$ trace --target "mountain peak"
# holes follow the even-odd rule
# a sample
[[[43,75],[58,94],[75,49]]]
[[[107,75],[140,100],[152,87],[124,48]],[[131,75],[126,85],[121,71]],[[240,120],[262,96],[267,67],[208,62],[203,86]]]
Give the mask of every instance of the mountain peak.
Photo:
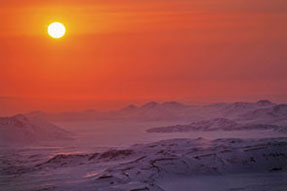
[[[154,101],[150,101],[152,102],[149,102],[142,106],[142,108],[153,108],[159,105],[160,104]]]

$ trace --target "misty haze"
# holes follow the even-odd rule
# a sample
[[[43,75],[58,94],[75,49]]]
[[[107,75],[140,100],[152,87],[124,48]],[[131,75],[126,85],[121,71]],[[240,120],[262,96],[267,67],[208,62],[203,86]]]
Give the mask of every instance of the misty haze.
[[[0,191],[287,191],[287,36],[287,0],[57,0],[41,1],[33,0],[0,0]]]

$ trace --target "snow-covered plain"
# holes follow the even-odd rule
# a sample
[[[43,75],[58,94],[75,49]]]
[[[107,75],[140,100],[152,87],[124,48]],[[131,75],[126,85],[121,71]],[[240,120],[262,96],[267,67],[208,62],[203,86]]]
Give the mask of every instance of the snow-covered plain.
[[[33,155],[13,161],[13,155],[6,160],[2,158],[2,167],[1,172],[2,186],[8,190],[76,190],[105,190],[109,191],[113,190],[117,191],[148,190],[160,191],[169,184],[173,184],[171,180],[175,180],[176,185],[180,179],[186,180],[189,178],[194,181],[200,177],[212,176],[216,179],[219,176],[229,177],[230,176],[246,174],[249,181],[248,177],[255,178],[251,175],[258,172],[263,176],[269,177],[274,175],[282,179],[279,185],[265,185],[266,188],[286,188],[285,179],[286,175],[285,171],[287,167],[287,138],[243,139],[235,139],[235,138],[211,140],[202,138],[195,139],[175,139],[165,140],[147,144],[138,144],[122,149],[117,148],[103,150],[98,152],[76,153],[58,153],[46,159],[41,155],[37,156]],[[240,188],[243,190],[252,190],[251,186],[242,184]],[[221,188],[225,191],[226,185],[223,184]],[[192,183],[185,189],[192,188]],[[230,186],[238,186],[235,180],[235,184]],[[211,188],[213,184],[211,180]]]
[[[285,129],[287,118],[287,111],[284,104],[275,104],[265,100],[254,103],[242,103],[220,104],[205,106],[188,106],[172,102],[161,104],[152,102],[141,107],[131,106],[112,114],[118,117],[90,120],[85,119],[82,115],[80,120],[61,120],[57,120],[52,123],[45,122],[46,117],[28,114],[28,118],[22,115],[11,118],[2,118],[1,128],[6,128],[5,124],[9,123],[9,130],[3,131],[10,136],[11,145],[4,144],[0,145],[0,191],[34,191],[47,190],[64,191],[68,190],[75,191],[184,191],[200,190],[205,191],[226,191],[233,190],[252,191],[287,190],[287,136]],[[20,146],[16,144],[17,140],[11,138],[13,131],[19,137],[33,141],[21,141]],[[187,116],[193,112],[197,110],[197,117]],[[15,119],[23,124],[25,128],[19,128],[19,123]],[[143,113],[145,117],[138,117]],[[42,136],[45,141],[40,141]],[[23,133],[23,129],[29,133]],[[169,113],[173,117],[168,117]]]

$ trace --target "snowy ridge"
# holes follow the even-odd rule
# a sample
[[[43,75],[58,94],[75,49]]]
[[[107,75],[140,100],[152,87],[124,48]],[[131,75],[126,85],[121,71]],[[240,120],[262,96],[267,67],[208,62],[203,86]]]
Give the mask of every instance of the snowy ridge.
[[[244,123],[239,123],[233,120],[231,120],[224,118],[215,118],[217,119],[206,120],[195,122],[185,125],[176,125],[164,127],[160,127],[152,128],[147,130],[148,133],[169,133],[180,132],[201,131],[214,131],[218,130],[229,131],[250,130],[267,130],[271,129],[275,131],[279,131],[283,132],[287,130],[287,126],[281,126],[269,124]]]

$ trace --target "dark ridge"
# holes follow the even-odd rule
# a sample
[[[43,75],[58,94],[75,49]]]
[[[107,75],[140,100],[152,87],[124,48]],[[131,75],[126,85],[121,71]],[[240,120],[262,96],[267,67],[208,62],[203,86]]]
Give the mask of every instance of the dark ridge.
[[[170,102],[166,102],[162,103],[162,105],[171,106],[180,107],[184,106],[184,105],[178,102],[174,101],[168,101]]]
[[[134,153],[133,152],[132,150],[111,150],[106,152],[105,152],[99,156],[99,159],[112,159],[117,158],[121,156],[128,156]]]

